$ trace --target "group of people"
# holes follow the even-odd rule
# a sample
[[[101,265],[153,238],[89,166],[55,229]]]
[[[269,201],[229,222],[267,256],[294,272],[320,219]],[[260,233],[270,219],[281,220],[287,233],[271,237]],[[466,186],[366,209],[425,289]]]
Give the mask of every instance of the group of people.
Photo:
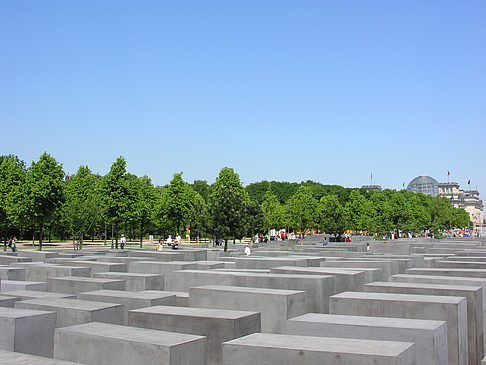
[[[165,244],[175,250],[179,249],[179,246],[182,242],[182,240],[179,234],[178,233],[176,237],[173,241],[171,235],[169,235],[167,240]],[[162,251],[164,245],[163,240],[161,237],[158,241],[158,243],[156,249],[158,251]]]

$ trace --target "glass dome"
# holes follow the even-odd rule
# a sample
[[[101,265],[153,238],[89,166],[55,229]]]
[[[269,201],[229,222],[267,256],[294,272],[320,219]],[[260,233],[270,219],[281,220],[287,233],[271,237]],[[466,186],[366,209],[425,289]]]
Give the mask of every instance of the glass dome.
[[[434,179],[428,176],[421,176],[414,178],[408,185],[406,190],[417,193],[422,193],[427,195],[431,195],[437,198],[439,191],[438,186],[438,182]]]

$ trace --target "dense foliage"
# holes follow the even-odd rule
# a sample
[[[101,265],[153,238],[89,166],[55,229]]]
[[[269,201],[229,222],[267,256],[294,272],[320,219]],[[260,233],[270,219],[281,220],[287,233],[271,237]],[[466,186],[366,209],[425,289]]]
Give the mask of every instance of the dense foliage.
[[[40,246],[45,235],[59,239],[72,239],[80,249],[84,239],[109,238],[116,241],[123,232],[130,240],[139,239],[149,234],[164,237],[170,234],[190,234],[194,238],[205,237],[227,241],[252,236],[257,233],[269,234],[270,230],[283,228],[300,232],[310,229],[317,229],[333,235],[340,235],[346,230],[365,231],[370,234],[383,235],[396,229],[419,234],[426,229],[436,231],[469,225],[469,216],[464,210],[454,208],[446,198],[437,198],[405,191],[385,190],[378,193],[307,181],[299,183],[264,181],[243,186],[237,173],[232,168],[224,167],[212,185],[197,179],[192,185],[184,181],[182,173],[175,173],[172,180],[167,186],[154,186],[149,176],[138,177],[127,172],[125,158],[119,157],[105,176],[96,175],[86,166],[81,166],[74,175],[65,175],[60,164],[46,152],[28,167],[16,156],[0,156],[0,229],[4,242],[13,235],[39,240]]]

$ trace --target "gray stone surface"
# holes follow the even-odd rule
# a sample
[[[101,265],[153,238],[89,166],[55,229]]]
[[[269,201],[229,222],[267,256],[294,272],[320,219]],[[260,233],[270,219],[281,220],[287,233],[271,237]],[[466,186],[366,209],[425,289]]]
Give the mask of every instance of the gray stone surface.
[[[72,294],[53,293],[49,292],[29,290],[17,290],[13,291],[9,291],[0,293],[0,295],[4,296],[15,297],[20,298],[17,300],[25,300],[41,298],[47,297],[56,298],[76,298],[76,296]]]
[[[469,364],[475,364],[484,357],[483,340],[483,298],[482,287],[478,286],[466,286],[454,285],[432,284],[411,283],[389,282],[376,282],[364,285],[364,291],[374,292],[406,294],[435,295],[465,297],[467,298],[467,317]]]
[[[7,291],[20,290],[47,291],[47,283],[45,282],[18,281],[16,281],[18,280],[1,280],[1,284],[0,289],[1,287],[1,292]]]
[[[49,258],[59,257],[59,253],[57,250],[53,251],[49,251],[27,250],[19,250],[18,252],[18,256],[21,257],[26,257],[31,258],[33,262],[42,262]]]
[[[0,307],[8,307],[13,308],[16,301],[20,300],[20,299],[17,295],[16,297],[4,295],[3,296],[3,292],[0,296]]]
[[[3,350],[0,350],[0,364],[5,365],[79,365],[79,363],[76,363],[59,360],[22,353]]]
[[[335,293],[335,277],[328,275],[309,275],[287,274],[271,274],[248,272],[230,272],[215,270],[182,270],[174,273],[173,282],[173,286],[178,291],[189,291],[190,287],[209,285],[222,285],[237,286],[306,291],[306,312],[310,312],[327,313],[329,306],[329,296]]]
[[[467,301],[464,297],[397,294],[362,292],[345,292],[330,297],[330,314],[353,315],[387,317],[435,320],[442,320],[447,322],[448,336],[448,365],[463,365],[468,363],[467,307]]]
[[[123,324],[123,306],[119,304],[60,298],[39,298],[30,300],[20,301],[15,303],[15,308],[39,310],[54,311],[57,313],[57,318],[56,327],[63,327],[92,322],[100,322],[116,324]]]
[[[353,268],[377,268],[381,269],[381,280],[386,281],[390,275],[398,274],[398,263],[394,261],[376,261],[354,260],[340,260],[330,261],[326,260],[319,265],[322,267],[330,267]]]
[[[52,292],[77,295],[81,292],[104,289],[119,290],[125,290],[125,281],[123,280],[82,277],[50,277],[48,280],[48,288],[49,292]]]
[[[261,327],[260,323],[261,319],[260,313],[256,312],[223,310],[215,309],[193,308],[162,306],[157,306],[129,311],[129,325],[139,327],[183,333],[207,336],[207,351],[206,364],[220,364],[222,361],[222,343],[226,341],[260,331]]]
[[[176,365],[205,365],[206,340],[204,337],[185,334],[167,332],[101,323],[90,323],[80,325],[56,329],[54,358],[88,364],[111,365],[157,365],[161,364]]]
[[[78,298],[82,300],[87,300],[99,302],[117,303],[124,305],[124,323],[128,325],[128,312],[129,310],[155,306],[159,305],[168,306],[176,306],[176,297],[174,294],[170,294],[157,292],[139,292],[112,290],[97,290],[93,291],[79,293]]]
[[[205,270],[216,269],[225,268],[225,263],[221,261],[198,261],[197,264],[197,269],[200,270]]]
[[[447,336],[447,324],[443,321],[374,317],[321,314],[310,313],[287,320],[287,334],[296,335],[345,338],[349,338],[373,340],[414,342],[416,346],[417,365],[443,365],[448,363]]]
[[[173,285],[173,272],[181,270],[195,270],[198,266],[197,262],[173,261],[167,262],[145,261],[140,262],[133,262],[129,264],[129,272],[141,273],[160,274],[164,275],[164,286],[165,290],[171,290],[176,291],[181,290]]]
[[[113,272],[106,272],[102,273],[95,273],[91,275],[95,278],[114,279],[125,280],[125,290],[130,291],[157,290],[164,291],[164,275],[160,274],[129,273]]]
[[[175,295],[176,299],[175,306],[184,307],[189,307],[189,293],[187,292],[182,292],[166,291],[146,290],[141,292],[156,294],[161,295]]]
[[[84,267],[64,266],[60,265],[48,264],[37,263],[30,265],[25,265],[25,280],[32,281],[43,281],[47,282],[48,277],[62,277],[69,276],[90,277],[91,273],[90,268]]]
[[[275,267],[285,266],[289,266],[306,267],[306,263],[305,259],[301,258],[291,257],[254,257],[251,256],[247,257],[240,257],[235,260],[236,269],[271,269]]]
[[[431,275],[435,276],[437,275],[446,276],[469,277],[482,278],[486,278],[486,270],[478,269],[469,269],[447,268],[414,268],[410,269],[407,269],[405,273],[407,274],[420,275]]]
[[[271,269],[271,273],[276,274],[294,274],[317,275],[330,275],[335,276],[336,289],[336,293],[347,291],[359,291],[365,282],[365,274],[361,271],[355,271],[350,269],[340,268],[314,267],[296,267],[284,266],[282,267],[278,267]]]
[[[0,255],[0,265],[9,265],[13,263],[22,262],[31,262],[32,260],[31,258],[25,257],[20,257],[12,255]]]
[[[0,280],[13,280],[18,281],[25,280],[25,269],[20,267],[2,266],[0,266]]]
[[[261,313],[261,332],[285,334],[286,320],[301,315],[305,313],[305,292],[276,289],[258,288],[252,288],[229,286],[210,285],[190,288],[189,295],[189,303],[190,307],[227,309],[253,311],[257,311]]]
[[[85,261],[79,260],[81,261],[74,261],[70,264],[73,266],[87,267],[91,269],[91,274],[95,273],[104,272],[126,272],[128,267],[127,268],[127,264],[123,263],[102,262],[94,261]]]
[[[54,312],[0,307],[0,349],[42,356],[52,357],[53,353],[54,336],[54,332],[56,321],[56,313]]]
[[[408,342],[380,341],[336,338],[269,334],[253,334],[223,344],[223,365],[271,365],[294,364],[319,365],[324,364],[395,365],[416,365],[416,359],[415,344]]]

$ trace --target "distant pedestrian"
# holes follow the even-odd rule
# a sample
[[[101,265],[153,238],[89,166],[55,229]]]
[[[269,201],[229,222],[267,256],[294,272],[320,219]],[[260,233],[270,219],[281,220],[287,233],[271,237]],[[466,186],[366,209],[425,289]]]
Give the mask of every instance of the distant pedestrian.
[[[17,252],[16,241],[17,241],[16,237],[13,237],[8,243],[8,247],[10,247],[12,251],[13,252]]]
[[[124,249],[126,243],[126,239],[124,235],[122,233],[120,240],[120,245],[121,249]]]
[[[247,256],[251,255],[251,253],[250,249],[246,243],[245,246],[244,252]]]

